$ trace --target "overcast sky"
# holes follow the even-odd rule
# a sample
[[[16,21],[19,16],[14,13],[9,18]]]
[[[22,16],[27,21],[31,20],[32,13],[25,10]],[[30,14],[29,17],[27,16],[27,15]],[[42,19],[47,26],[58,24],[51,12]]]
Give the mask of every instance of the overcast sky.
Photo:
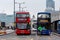
[[[17,0],[15,1],[20,3],[25,2],[25,4],[22,4],[21,7],[27,7],[23,9],[26,11],[28,11],[32,14],[39,13],[37,12],[44,11],[46,7],[46,0]],[[1,12],[5,13],[9,15],[9,14],[13,14],[13,6],[14,8],[13,3],[14,0],[0,0],[0,13],[3,13]],[[56,10],[59,10],[60,6],[60,0],[54,0],[55,2],[55,6]],[[16,11],[18,11],[18,4],[16,4]]]

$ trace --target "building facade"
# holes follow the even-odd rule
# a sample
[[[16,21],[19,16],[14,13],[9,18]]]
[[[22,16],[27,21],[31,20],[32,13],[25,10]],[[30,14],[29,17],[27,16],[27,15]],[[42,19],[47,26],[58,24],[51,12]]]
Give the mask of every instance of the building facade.
[[[55,2],[52,0],[46,0],[46,11],[50,11],[55,10]]]
[[[53,11],[49,12],[51,13],[51,22],[58,20],[60,20],[60,11]]]

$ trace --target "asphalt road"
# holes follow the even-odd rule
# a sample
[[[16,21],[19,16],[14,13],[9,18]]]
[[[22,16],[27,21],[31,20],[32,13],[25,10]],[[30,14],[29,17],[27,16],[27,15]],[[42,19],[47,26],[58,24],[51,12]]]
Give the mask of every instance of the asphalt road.
[[[20,35],[18,36],[14,33],[10,33],[12,34],[4,35],[0,36],[0,40],[60,40],[60,37],[55,35],[49,35],[51,36],[44,35],[46,36],[42,35]]]

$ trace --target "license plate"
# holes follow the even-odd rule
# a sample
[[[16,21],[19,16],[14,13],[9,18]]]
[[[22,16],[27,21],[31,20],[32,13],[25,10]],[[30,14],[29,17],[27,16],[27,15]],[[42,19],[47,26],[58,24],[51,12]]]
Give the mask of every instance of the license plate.
[[[21,33],[24,33],[24,30],[22,30]]]

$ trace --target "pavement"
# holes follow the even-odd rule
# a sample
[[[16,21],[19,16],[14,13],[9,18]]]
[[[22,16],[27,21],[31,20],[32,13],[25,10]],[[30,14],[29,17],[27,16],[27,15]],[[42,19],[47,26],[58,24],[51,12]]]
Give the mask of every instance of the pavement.
[[[0,34],[0,35],[6,35],[7,34],[13,33],[15,31],[11,29],[7,29],[7,30],[0,30],[0,33],[2,33],[2,34]],[[2,33],[2,32],[4,32]],[[4,33],[4,34],[3,34]]]
[[[60,34],[54,32],[53,34],[60,37]]]
[[[9,30],[6,30],[6,34],[8,34],[13,32],[15,31],[11,29],[7,29]]]

